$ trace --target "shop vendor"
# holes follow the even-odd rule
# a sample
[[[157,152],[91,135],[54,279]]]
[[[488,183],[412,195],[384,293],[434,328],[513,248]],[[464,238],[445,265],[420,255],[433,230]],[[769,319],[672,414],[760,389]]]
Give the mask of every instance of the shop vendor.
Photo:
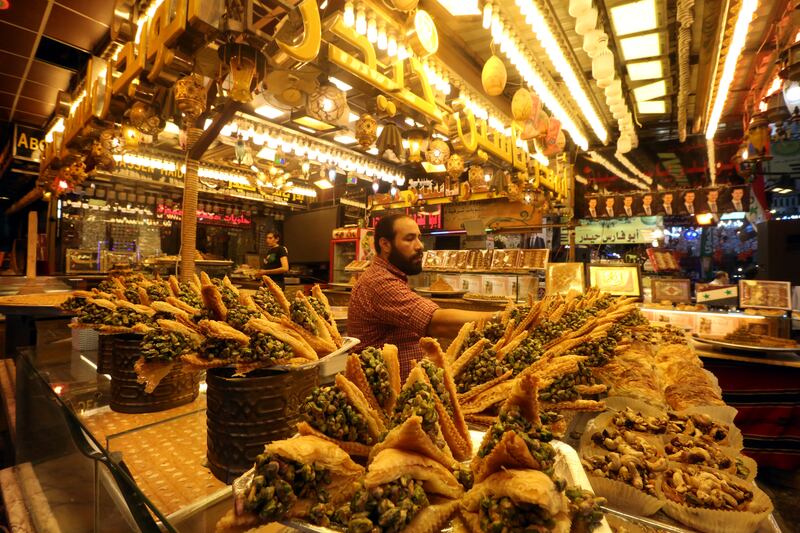
[[[280,234],[274,230],[270,230],[266,236],[266,243],[268,250],[267,254],[262,259],[262,265],[263,269],[259,274],[268,276],[283,289],[284,287],[284,274],[289,271],[288,254],[286,247],[280,244]]]
[[[359,278],[352,291],[348,313],[348,333],[362,341],[358,349],[390,343],[398,346],[402,380],[406,377],[414,360],[422,360],[423,354],[418,344],[421,337],[454,338],[464,322],[491,319],[492,313],[439,308],[436,303],[417,294],[408,285],[408,276],[421,273],[424,246],[420,239],[420,229],[412,218],[400,214],[383,217],[375,227],[374,240],[376,256],[372,263]]]

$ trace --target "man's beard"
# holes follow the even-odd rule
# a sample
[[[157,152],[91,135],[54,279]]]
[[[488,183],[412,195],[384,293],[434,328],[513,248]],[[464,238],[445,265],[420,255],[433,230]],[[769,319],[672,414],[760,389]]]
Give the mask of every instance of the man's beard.
[[[403,257],[399,251],[393,246],[392,247],[388,259],[390,263],[407,275],[416,275],[421,273],[422,269],[422,260],[423,254],[421,251],[410,258]]]

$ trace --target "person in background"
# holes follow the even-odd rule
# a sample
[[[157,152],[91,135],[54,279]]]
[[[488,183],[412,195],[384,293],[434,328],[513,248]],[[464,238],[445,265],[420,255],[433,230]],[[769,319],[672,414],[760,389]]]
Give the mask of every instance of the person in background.
[[[420,360],[424,357],[418,343],[424,335],[439,338],[454,338],[463,324],[470,321],[492,319],[492,313],[439,308],[436,303],[417,294],[408,286],[408,276],[421,273],[424,247],[421,241],[419,227],[411,217],[401,214],[394,214],[380,219],[375,228],[374,241],[376,255],[372,263],[358,279],[352,291],[348,312],[347,333],[351,336],[362,340],[357,350],[362,350],[369,346],[380,347],[387,342],[398,347],[402,378],[404,381],[410,371],[413,360]]]
[[[283,289],[285,287],[284,282],[284,274],[289,271],[288,254],[288,249],[280,244],[280,234],[274,230],[267,232],[265,241],[268,248],[267,255],[262,258],[262,265],[264,269],[260,271],[260,275],[267,275],[277,284]]]
[[[714,275],[714,279],[708,284],[712,285],[729,285],[730,281],[728,273],[724,271],[717,271]]]

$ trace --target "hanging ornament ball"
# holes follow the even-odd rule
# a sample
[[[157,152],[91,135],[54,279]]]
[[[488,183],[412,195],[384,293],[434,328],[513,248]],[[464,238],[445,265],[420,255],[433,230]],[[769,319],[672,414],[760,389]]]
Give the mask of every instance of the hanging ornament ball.
[[[465,168],[465,164],[463,159],[458,153],[454,153],[447,159],[446,166],[447,174],[452,178],[457,178],[464,172]]]
[[[370,148],[377,138],[377,121],[373,116],[367,113],[363,113],[357,121],[356,124],[355,135],[361,147],[365,149]]]
[[[343,91],[332,85],[323,85],[308,97],[307,111],[313,117],[329,123],[336,123],[343,116],[347,109],[346,95]]]
[[[559,153],[563,152],[564,149],[566,145],[566,138],[563,130],[560,130],[557,137],[556,144]]]
[[[484,178],[484,174],[482,166],[478,165],[474,165],[469,168],[468,175],[469,182],[472,188],[479,187],[485,185]]]
[[[512,100],[512,114],[514,119],[518,121],[524,121],[530,118],[533,112],[533,100],[530,91],[524,88],[520,88],[515,93]]]
[[[411,11],[415,9],[419,3],[419,0],[392,0],[392,3],[396,9],[406,12]]]
[[[492,55],[486,62],[483,68],[481,77],[483,88],[487,95],[496,96],[501,95],[506,85],[507,77],[506,69],[502,61],[497,56]]]
[[[617,147],[617,151],[622,154],[630,152],[632,145],[630,136],[626,135],[622,135],[618,140]]]
[[[430,143],[426,156],[428,162],[434,165],[441,165],[446,162],[450,155],[450,149],[447,143],[440,139],[433,139]]]
[[[533,122],[535,132],[533,136],[536,137],[544,135],[548,132],[549,124],[550,119],[544,110],[540,110]]]

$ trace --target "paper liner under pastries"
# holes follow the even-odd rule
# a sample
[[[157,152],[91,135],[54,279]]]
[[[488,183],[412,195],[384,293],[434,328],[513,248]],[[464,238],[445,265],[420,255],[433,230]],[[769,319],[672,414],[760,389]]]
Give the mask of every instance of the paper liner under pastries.
[[[741,431],[732,421],[733,415],[723,406],[699,406],[680,411],[674,411],[674,413],[682,415],[695,414],[704,414],[708,416],[717,423],[727,425],[729,429],[727,437],[716,444],[732,448],[741,451],[743,448],[743,435]],[[717,411],[716,407],[723,407]]]
[[[660,510],[664,504],[659,498],[650,495],[624,482],[594,475],[587,471],[588,477],[595,495],[606,498],[610,507],[631,514],[643,516],[651,516]],[[657,486],[660,481],[660,478],[657,474],[655,482]]]
[[[462,461],[470,459],[472,455],[472,445],[470,435],[461,408],[457,394],[455,384],[451,374],[445,363],[445,356],[437,340],[430,337],[423,337],[420,341],[420,347],[428,360],[443,371],[444,386],[454,413],[449,414],[438,395],[434,390],[435,403],[443,435],[455,458]],[[431,384],[426,372],[425,379]]]
[[[709,416],[712,418],[730,425],[733,426],[735,417],[738,413],[737,409],[728,405],[699,405],[680,410],[676,410],[677,413],[686,414],[704,414]]]
[[[422,427],[422,418],[415,415],[408,418],[400,425],[393,428],[381,442],[375,445],[369,455],[370,462],[382,450],[389,448],[404,450],[424,455],[453,470],[459,464],[448,447],[442,449],[436,446]]]
[[[748,505],[748,510],[742,511],[712,510],[689,506],[675,502],[666,496],[662,484],[666,482],[664,478],[659,478],[656,484],[656,491],[663,502],[662,511],[672,518],[699,531],[707,533],[752,533],[758,530],[760,525],[770,514],[774,508],[770,498],[752,482],[747,482],[723,473],[723,476],[731,479],[735,482],[745,485],[753,492],[753,499]]]
[[[615,411],[625,411],[627,407],[636,412],[646,416],[657,417],[667,417],[667,411],[666,406],[656,406],[639,398],[624,396],[610,396],[604,399],[608,409]]]

